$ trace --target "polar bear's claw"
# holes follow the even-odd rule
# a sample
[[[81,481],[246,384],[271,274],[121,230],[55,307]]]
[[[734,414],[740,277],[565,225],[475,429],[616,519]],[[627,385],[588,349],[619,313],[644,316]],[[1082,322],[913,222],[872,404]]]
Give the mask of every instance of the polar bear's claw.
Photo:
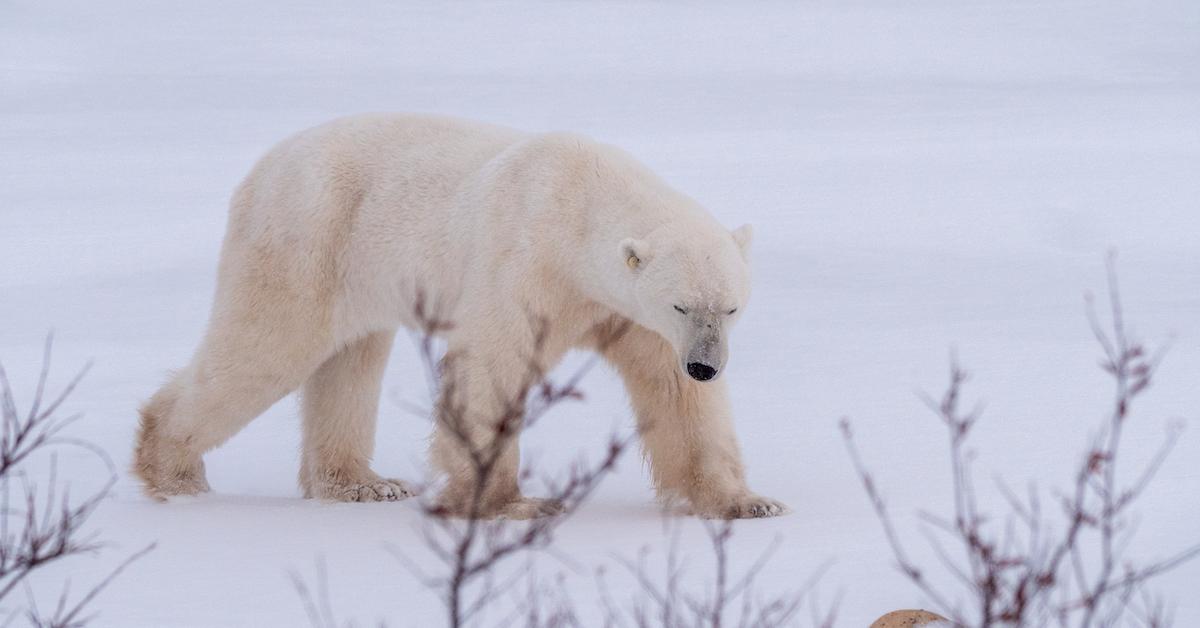
[[[364,502],[383,501],[397,501],[411,497],[414,493],[406,484],[398,480],[388,479],[381,479],[377,481],[361,484],[349,485],[345,487],[346,501]]]
[[[742,501],[734,506],[734,511],[731,518],[761,518],[779,516],[789,512],[788,507],[781,502],[772,499],[759,496],[753,496]]]
[[[484,505],[477,511],[479,519],[493,519],[526,520],[544,517],[561,515],[566,512],[566,507],[561,501],[553,499],[533,498],[522,496],[499,504]],[[452,505],[441,503],[436,511],[443,516],[455,518],[469,517],[472,509],[462,504]]]
[[[789,513],[790,509],[784,504],[776,500],[752,494],[732,498],[723,506],[715,508],[697,509],[696,514],[706,518],[736,519],[759,518],[775,517]]]
[[[561,501],[550,499],[522,497],[511,501],[499,507],[495,514],[497,518],[516,520],[525,520],[543,517],[559,515],[565,513],[565,506]]]
[[[413,496],[417,493],[403,481],[395,479],[376,478],[364,481],[328,482],[315,487],[315,494],[306,494],[306,496],[314,496],[322,499],[345,502],[384,502],[399,501]]]
[[[764,517],[775,516],[783,514],[786,509],[782,504],[774,503],[760,503],[749,505],[745,511],[752,517]]]

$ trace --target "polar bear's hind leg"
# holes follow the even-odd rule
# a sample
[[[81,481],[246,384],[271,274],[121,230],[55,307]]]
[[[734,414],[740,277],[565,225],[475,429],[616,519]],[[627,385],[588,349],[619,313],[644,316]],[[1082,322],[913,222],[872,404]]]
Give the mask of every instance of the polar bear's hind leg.
[[[177,374],[143,406],[135,453],[134,471],[142,480],[147,494],[157,499],[206,492],[209,487],[204,475],[203,454],[222,444],[252,420],[298,386],[308,368],[304,361],[292,362],[287,361],[225,360],[203,350],[192,365]]]
[[[342,501],[394,501],[410,497],[414,492],[400,480],[382,478],[370,469],[370,460],[373,452],[377,413],[383,375],[395,334],[395,330],[371,334],[350,344],[324,362],[306,382],[301,392],[303,407],[303,445],[300,481],[305,497]]]
[[[286,395],[297,389],[329,354],[333,345],[328,334],[328,306],[313,307],[307,303],[322,302],[305,293],[278,286],[255,265],[237,272],[225,273],[219,279],[218,300],[207,335],[189,365],[171,378],[141,409],[141,420],[135,452],[134,471],[142,479],[147,495],[157,498],[208,491],[201,455],[220,445]]]
[[[170,495],[190,495],[209,491],[202,458],[198,455],[170,455],[171,442],[164,442],[162,431],[164,420],[169,417],[179,397],[180,376],[175,373],[169,383],[162,388],[140,410],[140,420],[134,456],[134,472],[142,479],[146,492],[157,499],[162,499]]]

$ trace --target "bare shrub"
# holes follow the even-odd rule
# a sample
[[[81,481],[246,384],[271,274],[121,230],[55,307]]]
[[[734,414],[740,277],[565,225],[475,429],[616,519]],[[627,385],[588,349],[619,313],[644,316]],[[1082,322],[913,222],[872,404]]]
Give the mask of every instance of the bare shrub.
[[[493,520],[484,510],[485,487],[495,478],[501,457],[522,431],[533,426],[552,409],[565,402],[583,400],[579,384],[596,362],[591,360],[559,382],[536,366],[546,340],[547,322],[534,319],[535,339],[532,355],[518,393],[502,402],[502,412],[489,420],[490,436],[481,442],[472,437],[467,411],[454,392],[454,356],[439,356],[435,337],[450,329],[450,323],[429,314],[420,298],[415,312],[420,325],[415,341],[432,396],[441,396],[443,407],[434,414],[439,426],[462,448],[471,464],[475,489],[464,513],[451,513],[433,499],[422,499],[422,508],[427,515],[422,534],[424,545],[442,566],[435,574],[424,570],[395,546],[388,549],[409,569],[424,587],[436,593],[446,608],[446,625],[456,627],[470,624],[501,595],[523,580],[518,576],[497,584],[497,567],[520,554],[549,548],[555,531],[578,510],[631,445],[634,437],[612,434],[598,460],[579,459],[557,477],[541,476],[549,501],[558,504],[560,513],[521,521]],[[322,627],[338,625],[327,599],[327,589],[320,573],[316,594],[294,573],[293,580],[305,604],[312,625]],[[618,327],[597,338],[601,348],[618,339],[626,329]],[[521,479],[530,480],[533,471],[523,470]]]
[[[1101,366],[1112,378],[1115,390],[1111,412],[1081,457],[1068,493],[1052,495],[1058,507],[1058,520],[1044,512],[1039,491],[1032,485],[1024,499],[1000,484],[1008,509],[1001,517],[983,511],[978,504],[968,439],[980,416],[979,410],[963,411],[962,396],[967,373],[952,362],[949,383],[940,400],[926,400],[947,429],[955,510],[949,518],[922,513],[925,532],[943,568],[960,586],[966,597],[938,588],[905,550],[878,487],[856,448],[849,419],[840,422],[845,444],[902,573],[955,625],[972,627],[1053,625],[1079,627],[1127,625],[1164,626],[1168,621],[1162,606],[1144,588],[1149,580],[1200,554],[1200,544],[1153,563],[1139,565],[1122,555],[1132,533],[1129,510],[1146,489],[1174,445],[1179,427],[1170,427],[1164,443],[1146,466],[1136,471],[1130,484],[1119,482],[1116,468],[1133,401],[1150,385],[1163,354],[1149,351],[1128,336],[1112,258],[1107,269],[1111,319],[1106,327],[1088,298],[1088,319],[1104,355]]]
[[[678,547],[679,529],[674,530],[666,552],[663,576],[655,577],[648,565],[649,548],[644,548],[636,562],[618,558],[625,571],[633,577],[638,586],[638,594],[623,605],[613,600],[602,572],[597,576],[605,617],[605,625],[610,627],[627,626],[669,628],[705,628],[740,627],[774,628],[799,624],[798,613],[806,604],[809,608],[813,627],[828,628],[835,623],[835,607],[822,614],[815,595],[816,586],[828,565],[819,569],[797,590],[765,597],[759,595],[756,587],[761,571],[778,548],[779,538],[768,547],[738,576],[731,568],[732,550],[730,543],[734,534],[734,521],[702,520],[712,561],[711,569],[704,572],[711,578],[711,587],[698,590],[685,588],[681,580],[685,571],[695,573],[680,556]]]
[[[549,583],[540,579],[531,561],[525,568],[525,590],[517,599],[510,617],[500,622],[498,626],[524,626],[524,628],[578,628],[589,624],[579,617],[576,603],[570,592],[567,575],[559,573]]]
[[[292,571],[290,575],[293,585],[300,597],[311,628],[339,628],[339,626],[351,627],[355,625],[352,621],[339,622],[333,609],[329,590],[328,575],[325,561],[319,557],[316,561],[316,571],[315,582],[311,588],[302,575],[296,571]]]
[[[595,363],[595,357],[558,383],[538,366],[547,336],[548,322],[533,319],[535,341],[524,378],[514,397],[503,400],[501,415],[489,419],[490,437],[481,442],[472,437],[467,410],[454,392],[456,364],[452,355],[439,359],[432,340],[436,334],[449,328],[449,324],[428,314],[421,306],[417,310],[421,328],[419,351],[425,371],[430,374],[431,394],[441,394],[442,406],[436,414],[439,428],[451,435],[469,458],[475,488],[463,517],[449,517],[443,506],[429,499],[422,504],[429,517],[423,533],[425,545],[443,566],[443,574],[428,574],[394,548],[392,553],[402,559],[425,587],[438,592],[447,610],[447,626],[462,627],[506,589],[495,581],[498,564],[518,554],[548,547],[556,529],[578,510],[631,444],[633,436],[612,435],[599,461],[578,460],[557,480],[547,476],[542,479],[548,490],[548,499],[562,508],[560,514],[521,521],[491,520],[484,511],[485,488],[493,482],[501,457],[524,430],[534,427],[551,409],[566,401],[584,399],[579,384]],[[625,332],[620,327],[597,339],[602,348],[615,341]],[[528,470],[521,472],[526,480],[533,473]]]
[[[52,611],[44,615],[37,607],[35,595],[28,583],[29,576],[50,565],[72,557],[99,551],[104,545],[95,535],[84,534],[86,524],[109,493],[117,478],[115,467],[103,451],[87,442],[65,436],[64,429],[80,418],[80,413],[61,418],[57,413],[91,367],[82,368],[56,396],[46,390],[51,364],[52,336],[45,341],[42,366],[28,411],[19,412],[8,374],[0,364],[0,545],[0,607],[7,608],[5,625],[21,613],[34,626],[53,628],[72,628],[86,625],[93,617],[87,609],[101,591],[130,564],[153,549],[153,544],[133,554],[72,604],[69,600],[69,587],[64,587]],[[67,481],[59,479],[54,449],[64,446],[83,448],[106,466],[109,476],[101,488],[81,499],[72,499]],[[25,473],[23,466],[42,455],[49,455],[49,475],[41,487]],[[22,585],[26,588],[28,606],[12,608],[11,595]],[[19,494],[13,496],[13,483],[20,484]]]
[[[503,411],[491,420],[491,435],[481,443],[471,437],[466,408],[454,405],[435,414],[439,423],[468,454],[477,488],[464,516],[452,517],[435,500],[423,500],[422,507],[427,516],[422,533],[424,545],[440,567],[433,571],[424,569],[395,546],[388,548],[427,590],[434,592],[445,607],[446,626],[456,627],[484,622],[485,611],[495,611],[503,597],[513,600],[512,609],[498,625],[523,625],[529,628],[563,628],[584,626],[563,574],[547,582],[539,579],[531,561],[502,575],[515,558],[550,548],[557,529],[578,511],[629,448],[634,436],[611,435],[597,459],[579,459],[557,478],[541,477],[549,498],[561,504],[560,514],[521,521],[492,520],[483,510],[483,488],[492,480],[501,456],[514,439],[561,403],[584,399],[579,384],[596,362],[594,358],[558,382],[537,367],[538,360],[531,359],[520,394],[502,404]],[[736,576],[731,569],[732,521],[704,521],[712,557],[712,588],[702,591],[684,591],[679,578],[682,568],[675,533],[668,552],[665,581],[659,582],[647,567],[645,551],[637,563],[620,559],[620,564],[639,585],[641,596],[622,605],[609,596],[604,576],[598,575],[599,600],[606,626],[660,626],[664,628],[744,626],[767,628],[792,625],[821,573],[796,592],[764,599],[755,589],[756,579],[777,545],[770,545],[747,570]],[[450,328],[448,323],[431,316],[419,304],[415,312],[422,326],[414,338],[431,393],[454,400],[455,394],[442,391],[445,385],[453,386],[454,357],[440,357],[435,338]],[[329,599],[329,588],[323,562],[318,562],[316,580],[311,586],[296,573],[291,574],[312,628],[335,628],[354,624],[338,620]],[[546,322],[535,320],[533,357],[540,354],[546,338]],[[598,339],[601,349],[626,332],[619,326]],[[822,617],[813,612],[813,626],[832,626],[833,612]],[[525,469],[521,479],[529,480],[534,472]],[[420,406],[413,411],[423,415],[431,412]]]

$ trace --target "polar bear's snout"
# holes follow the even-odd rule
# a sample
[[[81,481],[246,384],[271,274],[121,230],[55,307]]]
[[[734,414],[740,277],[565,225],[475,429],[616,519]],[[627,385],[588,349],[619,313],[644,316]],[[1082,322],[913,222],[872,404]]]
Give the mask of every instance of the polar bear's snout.
[[[698,381],[707,381],[713,379],[717,373],[717,369],[701,362],[689,362],[686,367],[688,375]]]
[[[713,380],[719,375],[727,356],[727,347],[720,322],[714,317],[697,317],[693,329],[691,341],[686,343],[689,348],[684,356],[682,368],[693,379],[701,382]]]

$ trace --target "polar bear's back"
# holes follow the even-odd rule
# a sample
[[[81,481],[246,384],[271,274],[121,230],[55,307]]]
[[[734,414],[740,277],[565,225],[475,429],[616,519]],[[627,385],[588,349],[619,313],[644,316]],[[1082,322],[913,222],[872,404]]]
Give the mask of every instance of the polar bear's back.
[[[275,145],[254,167],[233,196],[223,252],[219,283],[231,286],[245,281],[236,276],[247,268],[270,266],[272,282],[287,290],[339,300],[333,293],[352,293],[363,302],[342,305],[360,310],[396,308],[400,291],[413,292],[415,282],[432,283],[451,302],[458,290],[456,280],[469,253],[468,247],[447,247],[447,243],[465,243],[462,227],[473,218],[462,214],[459,198],[482,169],[500,153],[529,136],[508,128],[438,116],[397,114],[365,114],[336,120],[299,133]]]
[[[442,116],[380,113],[359,115],[338,119],[301,132],[281,142],[258,163],[248,178],[258,185],[265,183],[332,187],[344,192],[366,196],[373,192],[436,195],[447,186],[456,186],[505,148],[527,137],[524,133],[503,127]],[[319,191],[310,187],[308,197]]]

